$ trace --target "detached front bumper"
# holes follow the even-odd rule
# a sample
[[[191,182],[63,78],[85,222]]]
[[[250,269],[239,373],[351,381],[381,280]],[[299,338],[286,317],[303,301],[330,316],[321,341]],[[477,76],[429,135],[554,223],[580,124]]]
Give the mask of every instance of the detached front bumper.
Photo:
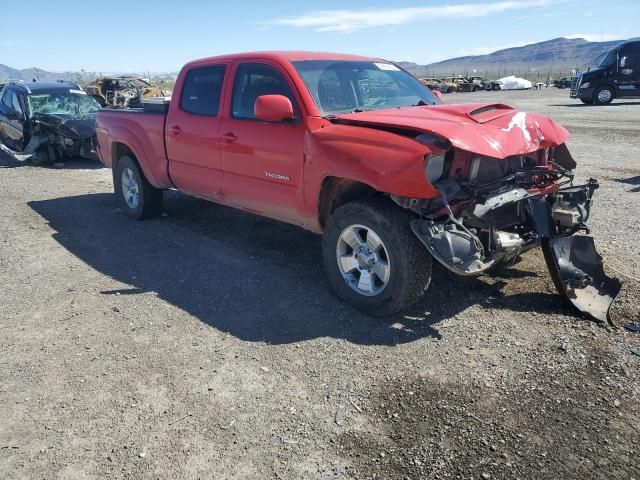
[[[497,263],[511,260],[526,250],[538,246],[542,247],[549,272],[556,288],[578,310],[599,321],[610,321],[609,310],[621,288],[620,280],[605,275],[601,256],[596,252],[592,237],[587,236],[588,230],[586,223],[589,217],[593,193],[598,187],[597,181],[591,179],[586,185],[565,187],[548,196],[537,196],[519,188],[501,193],[471,207],[468,217],[478,226],[486,221],[486,230],[465,225],[454,217],[438,222],[428,219],[414,220],[411,228],[434,258],[452,272],[463,276],[479,275]],[[509,228],[496,227],[496,219],[504,221],[505,217],[509,223]]]

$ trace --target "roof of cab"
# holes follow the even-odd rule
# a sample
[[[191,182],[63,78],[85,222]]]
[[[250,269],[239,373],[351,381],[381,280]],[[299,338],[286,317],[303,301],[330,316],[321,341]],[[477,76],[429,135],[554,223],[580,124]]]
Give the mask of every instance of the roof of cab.
[[[324,52],[296,51],[257,51],[255,52],[237,53],[203,58],[189,62],[187,65],[205,63],[212,61],[249,60],[262,59],[276,61],[316,60],[337,60],[370,61],[379,61],[380,59],[370,57],[355,55]]]
[[[44,92],[48,92],[60,90],[79,89],[78,85],[72,82],[68,82],[8,82],[11,84],[18,87],[21,87],[28,92],[33,93]]]

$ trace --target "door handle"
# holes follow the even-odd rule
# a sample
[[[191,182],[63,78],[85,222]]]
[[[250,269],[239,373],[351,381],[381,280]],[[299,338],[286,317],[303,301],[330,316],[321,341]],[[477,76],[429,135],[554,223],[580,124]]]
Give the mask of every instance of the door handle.
[[[170,126],[168,130],[169,130],[170,135],[176,136],[181,134],[182,132],[182,130],[180,126],[178,125],[172,125],[174,126]]]
[[[228,132],[222,135],[222,139],[225,143],[229,144],[233,143],[238,140],[238,137],[232,132]]]

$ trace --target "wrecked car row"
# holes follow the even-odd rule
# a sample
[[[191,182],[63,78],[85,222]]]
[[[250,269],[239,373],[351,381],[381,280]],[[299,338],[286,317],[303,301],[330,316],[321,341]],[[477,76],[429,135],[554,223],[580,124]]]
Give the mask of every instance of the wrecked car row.
[[[67,81],[49,82],[7,82],[0,85],[0,140],[2,148],[19,160],[30,160],[35,164],[47,165],[75,157],[97,159],[95,147],[95,124],[96,112],[101,108],[141,108],[143,98],[165,96],[167,92],[139,77],[102,77],[83,88],[76,83]]]
[[[500,80],[490,80],[485,77],[479,76],[461,77],[463,76],[453,76],[455,77],[435,78],[420,78],[421,82],[432,90],[436,90],[442,93],[465,92],[475,92],[483,90],[492,91],[500,90],[504,89]]]

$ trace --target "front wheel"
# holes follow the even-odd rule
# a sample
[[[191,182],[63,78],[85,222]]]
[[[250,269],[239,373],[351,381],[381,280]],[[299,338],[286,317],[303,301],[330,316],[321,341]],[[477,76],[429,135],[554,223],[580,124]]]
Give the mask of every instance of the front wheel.
[[[323,240],[323,258],[329,282],[339,297],[367,314],[378,317],[388,316],[406,309],[419,300],[429,285],[431,277],[432,258],[410,229],[411,215],[385,199],[375,198],[346,204],[335,211],[327,223]]]
[[[128,156],[123,156],[119,160],[114,171],[114,190],[122,209],[126,215],[134,219],[138,220],[155,217],[160,215],[162,206],[162,191],[153,187],[145,178],[137,162]]]
[[[612,88],[608,86],[604,86],[596,89],[593,95],[593,102],[597,105],[607,105],[611,103],[615,97],[615,93]]]
[[[32,158],[32,163],[36,165],[51,165],[55,163],[59,160],[59,156],[55,149],[51,145],[47,145],[40,148]]]

